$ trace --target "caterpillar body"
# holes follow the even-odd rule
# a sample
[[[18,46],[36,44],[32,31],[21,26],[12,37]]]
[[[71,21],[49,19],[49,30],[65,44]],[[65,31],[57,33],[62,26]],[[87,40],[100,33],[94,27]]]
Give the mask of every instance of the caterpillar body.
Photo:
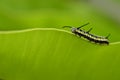
[[[92,29],[91,27],[88,31],[85,31],[81,29],[81,28],[89,24],[88,22],[87,24],[85,24],[77,28],[76,27],[66,26],[65,26],[62,28],[67,27],[71,28],[71,32],[75,34],[88,40],[95,43],[101,44],[105,44],[109,45],[109,41],[108,38],[110,35],[109,33],[108,36],[104,37],[103,36],[99,36],[89,33]]]

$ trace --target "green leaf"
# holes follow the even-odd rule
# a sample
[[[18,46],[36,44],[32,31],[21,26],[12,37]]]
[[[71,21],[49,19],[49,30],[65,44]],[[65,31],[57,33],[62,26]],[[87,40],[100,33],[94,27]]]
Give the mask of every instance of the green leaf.
[[[119,51],[120,53],[119,47],[120,49],[120,43],[113,43],[107,46],[108,45],[99,45],[91,43],[78,37],[70,32],[63,30],[56,29],[52,28],[38,28],[34,29],[31,29],[15,31],[8,31],[0,32],[0,66],[0,78],[4,80],[120,80],[119,73],[120,75],[120,68],[119,70],[120,64],[120,56]]]

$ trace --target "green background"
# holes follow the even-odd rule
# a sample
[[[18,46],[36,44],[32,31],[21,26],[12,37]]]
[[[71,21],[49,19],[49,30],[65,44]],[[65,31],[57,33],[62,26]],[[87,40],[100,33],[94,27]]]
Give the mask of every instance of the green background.
[[[119,53],[120,43],[119,44],[120,38],[119,36],[120,32],[120,26],[119,22],[111,17],[100,10],[91,5],[88,0],[80,0],[82,1],[77,0],[73,1],[73,0],[20,0],[0,0],[0,57],[0,79],[3,80],[120,80],[120,57]],[[70,34],[70,29],[63,30],[62,26],[73,26],[77,27],[86,23],[88,22],[91,24],[81,29],[88,31],[92,26],[93,29],[91,33],[104,36],[108,35],[110,32],[111,36],[109,38],[111,44],[107,46],[105,45],[100,45],[91,43],[72,34]],[[30,31],[26,31],[27,28]],[[65,32],[68,30],[69,32]]]

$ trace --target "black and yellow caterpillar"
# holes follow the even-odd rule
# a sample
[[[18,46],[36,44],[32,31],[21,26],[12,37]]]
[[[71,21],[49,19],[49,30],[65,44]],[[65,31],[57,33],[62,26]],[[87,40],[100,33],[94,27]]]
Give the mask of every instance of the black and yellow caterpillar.
[[[66,27],[71,28],[72,33],[73,33],[88,40],[92,42],[101,44],[105,44],[109,45],[109,42],[108,38],[110,35],[109,33],[108,36],[104,37],[103,36],[99,36],[89,33],[92,29],[91,27],[88,31],[85,31],[81,29],[81,28],[89,24],[90,23],[87,23],[77,28],[76,27],[66,26],[62,27],[65,28]]]

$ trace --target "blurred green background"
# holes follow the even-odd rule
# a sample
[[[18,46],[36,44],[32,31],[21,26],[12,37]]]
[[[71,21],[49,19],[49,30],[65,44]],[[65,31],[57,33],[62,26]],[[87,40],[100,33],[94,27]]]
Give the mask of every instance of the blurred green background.
[[[52,28],[63,29],[62,26],[71,26],[78,27],[88,22],[91,23],[82,29],[87,30],[93,27],[91,33],[103,36],[107,36],[110,32],[111,35],[109,39],[110,43],[119,42],[120,40],[120,10],[119,12],[120,6],[120,0],[0,0],[0,57],[0,79],[3,80],[120,80],[119,73],[120,75],[120,57],[119,53],[120,43],[108,46],[104,46],[93,44],[73,35],[67,33],[63,31],[51,30],[38,30],[19,32],[13,32],[16,31],[35,28]],[[69,31],[71,29],[64,29]]]

